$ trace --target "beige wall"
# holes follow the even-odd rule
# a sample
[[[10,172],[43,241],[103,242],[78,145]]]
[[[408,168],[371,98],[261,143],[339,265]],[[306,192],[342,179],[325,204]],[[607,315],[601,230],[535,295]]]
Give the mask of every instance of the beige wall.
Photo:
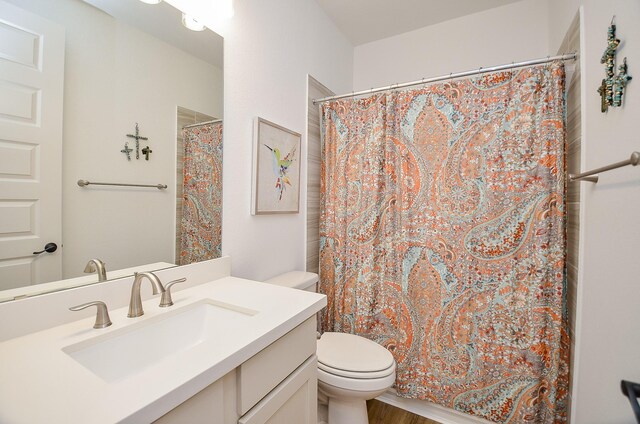
[[[232,275],[260,280],[294,269],[305,270],[306,202],[306,176],[307,74],[312,75],[337,93],[351,90],[352,78],[353,48],[323,12],[314,0],[244,0],[235,2],[235,15],[225,30],[225,104],[223,202],[223,254],[232,255]],[[254,119],[258,116],[302,134],[301,205],[299,214],[267,215],[251,216],[250,211],[251,185],[252,132]]]
[[[436,24],[403,34],[355,47],[354,70],[354,85],[356,90],[362,90],[457,72],[548,56],[548,35],[546,30],[548,19],[546,2],[537,0],[525,0],[519,2]]]
[[[634,419],[628,401],[620,392],[620,379],[640,382],[640,322],[638,315],[640,300],[640,285],[637,278],[640,273],[640,226],[637,212],[640,207],[640,175],[637,169],[629,167],[602,174],[598,185],[582,182],[580,238],[581,249],[578,285],[572,422],[581,424],[620,423],[633,423]],[[619,58],[628,57],[630,75],[640,74],[640,4],[637,0],[549,0],[549,29],[550,51],[556,50],[579,7],[583,6],[581,51],[583,124],[582,169],[587,170],[629,158],[631,151],[640,150],[638,134],[638,119],[640,115],[640,98],[635,79],[629,83],[622,108],[613,108],[606,114],[600,113],[600,97],[596,91],[604,74],[604,67],[598,62],[606,46],[606,31],[612,16],[616,14],[617,36],[622,42],[617,54]]]

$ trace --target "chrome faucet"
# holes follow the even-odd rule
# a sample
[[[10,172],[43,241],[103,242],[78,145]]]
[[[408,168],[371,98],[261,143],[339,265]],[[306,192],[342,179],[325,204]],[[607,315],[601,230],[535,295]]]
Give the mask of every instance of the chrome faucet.
[[[99,259],[94,258],[89,260],[84,270],[85,273],[90,273],[97,272],[99,282],[105,281],[107,279],[106,274],[106,270],[105,263]]]
[[[131,296],[128,314],[127,316],[131,318],[142,316],[144,313],[141,299],[140,288],[142,280],[146,277],[151,282],[153,289],[153,294],[164,293],[165,289],[159,279],[154,273],[149,271],[149,272],[134,273],[134,280],[132,285]]]

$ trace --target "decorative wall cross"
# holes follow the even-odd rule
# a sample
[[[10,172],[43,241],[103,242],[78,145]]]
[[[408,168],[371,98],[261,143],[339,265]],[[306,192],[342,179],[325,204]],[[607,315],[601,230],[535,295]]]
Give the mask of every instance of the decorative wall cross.
[[[126,154],[128,160],[130,161],[131,159],[130,152],[132,152],[132,149],[128,147],[128,142],[125,142],[125,146],[124,149],[121,150],[121,152]]]
[[[622,64],[619,68],[618,76],[615,75],[615,65],[616,51],[621,41],[615,37],[616,26],[613,17],[607,32],[607,46],[601,58],[601,63],[605,64],[606,79],[603,79],[598,91],[601,97],[601,112],[607,112],[609,106],[618,107],[622,105],[622,98],[625,86],[632,77],[627,74],[627,58],[625,57]]]
[[[145,156],[145,160],[149,161],[149,153],[150,155],[153,151],[148,147],[150,146],[146,146],[146,147],[142,149],[142,152]]]
[[[616,77],[615,82],[615,87],[613,101],[613,106],[617,107],[621,106],[622,102],[622,97],[624,88],[628,82],[632,77],[627,74],[627,59],[626,56],[623,60],[623,64],[619,66],[619,71]]]
[[[143,137],[139,135],[139,128],[138,123],[136,123],[135,130],[135,135],[129,134],[127,134],[127,137],[130,137],[135,139],[136,143],[136,159],[139,159],[140,150],[139,145],[139,141],[142,140],[148,140],[148,138],[147,137]],[[148,157],[147,155],[147,159],[148,161]]]

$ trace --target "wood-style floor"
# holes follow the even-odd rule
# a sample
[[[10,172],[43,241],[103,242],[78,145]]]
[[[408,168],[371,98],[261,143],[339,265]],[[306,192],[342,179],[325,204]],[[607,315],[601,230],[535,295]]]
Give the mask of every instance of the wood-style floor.
[[[440,424],[435,421],[416,415],[404,410],[387,404],[374,399],[367,402],[367,406],[369,419],[369,424]]]

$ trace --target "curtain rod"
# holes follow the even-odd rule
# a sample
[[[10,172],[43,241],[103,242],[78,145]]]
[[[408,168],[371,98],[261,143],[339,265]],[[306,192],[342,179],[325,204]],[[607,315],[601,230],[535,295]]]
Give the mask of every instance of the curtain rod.
[[[194,127],[204,125],[216,123],[224,121],[221,119],[216,119],[214,120],[206,121],[194,124],[187,125],[182,127],[182,129]]]
[[[313,100],[313,105],[330,101],[350,97],[354,97],[362,95],[386,91],[440,81],[445,80],[498,71],[528,66],[546,63],[558,60],[576,60],[578,55],[575,52],[566,54],[554,56],[548,56],[543,58],[520,62],[501,65],[487,68],[483,68],[445,75],[405,83],[389,85],[384,87],[374,88],[346,94],[332,96]]]

